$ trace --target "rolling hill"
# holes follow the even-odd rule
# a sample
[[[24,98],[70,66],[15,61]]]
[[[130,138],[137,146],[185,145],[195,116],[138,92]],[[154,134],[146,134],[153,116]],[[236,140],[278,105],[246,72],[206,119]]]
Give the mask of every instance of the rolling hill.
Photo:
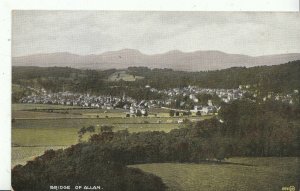
[[[145,66],[151,68],[170,68],[175,70],[188,71],[202,71],[223,69],[233,67],[249,67],[265,65],[276,65],[300,59],[300,53],[269,55],[255,57],[239,54],[229,54],[218,51],[206,51],[184,52],[177,50],[170,51],[162,54],[147,55],[142,53],[137,50],[129,49],[125,49],[117,51],[111,51],[96,55],[78,55],[65,52],[43,54],[39,54],[17,57],[12,57],[12,66],[35,66],[48,67],[57,66],[64,67],[66,66],[76,68],[101,69],[113,69],[111,68],[122,69],[134,66]]]

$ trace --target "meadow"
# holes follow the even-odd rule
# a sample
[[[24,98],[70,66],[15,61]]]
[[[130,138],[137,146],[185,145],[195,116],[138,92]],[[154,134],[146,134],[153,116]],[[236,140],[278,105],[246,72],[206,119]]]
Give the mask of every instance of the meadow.
[[[12,119],[40,119],[59,118],[127,118],[126,115],[128,111],[119,108],[115,109],[109,109],[91,108],[76,106],[59,105],[39,104],[12,104]],[[169,124],[170,119],[175,120],[178,118],[188,118],[192,120],[196,120],[201,118],[198,116],[181,116],[169,118],[169,109],[157,108],[150,108],[149,113],[147,117],[129,118],[127,119],[132,120],[143,121],[144,119],[151,120],[155,120],[159,118],[163,118],[160,120],[168,120]],[[210,116],[202,116],[201,119],[210,118]],[[124,119],[122,119],[123,123]]]
[[[152,173],[162,178],[163,182],[169,187],[167,191],[182,191],[201,190],[214,191],[218,190],[223,191],[231,191],[235,190],[252,191],[256,190],[267,191],[271,191],[282,190],[282,187],[287,187],[294,186],[298,189],[299,165],[299,158],[293,157],[268,157],[260,158],[255,157],[251,158],[233,158],[226,161],[233,163],[225,164],[208,163],[198,164],[164,163],[131,165],[130,167],[138,168],[146,172]]]
[[[19,164],[21,165],[25,165],[27,161],[33,160],[36,156],[42,155],[46,150],[50,150],[51,149],[56,150],[66,148],[66,146],[41,146],[39,147],[12,147],[12,153],[11,158],[12,156],[11,166],[14,167],[14,166]]]
[[[77,143],[78,137],[77,131],[82,127],[60,127],[62,128],[53,127],[37,128],[12,128],[12,144],[15,146],[68,146]],[[158,131],[163,131],[168,132],[177,127],[172,124],[162,124],[161,127],[155,127],[151,124],[121,124],[114,126],[113,131],[115,131],[127,129],[130,133],[134,132],[151,131],[157,130]],[[100,126],[97,126],[95,133],[100,132]],[[85,139],[88,139],[89,135],[88,133]]]
[[[65,109],[78,108],[82,108],[79,106],[73,106],[61,105],[57,105],[41,104],[12,104],[12,111],[27,110],[45,109]]]

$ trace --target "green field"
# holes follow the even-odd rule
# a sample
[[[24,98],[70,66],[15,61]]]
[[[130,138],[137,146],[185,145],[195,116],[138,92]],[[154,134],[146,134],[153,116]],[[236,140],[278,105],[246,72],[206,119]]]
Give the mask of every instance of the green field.
[[[78,135],[77,133],[80,128],[71,128],[73,127],[65,128],[46,128],[12,128],[12,165],[21,164],[25,164],[27,160],[31,160],[36,156],[43,154],[44,151],[48,149],[57,149],[66,147],[78,143]],[[113,129],[114,131],[123,130],[127,127],[129,132],[134,132],[151,131],[155,130],[164,131],[168,132],[174,128],[173,124],[163,124],[163,127],[158,128],[154,128],[151,124],[121,124]],[[84,135],[83,140],[86,141],[92,134],[88,133]],[[100,127],[98,126],[95,133],[99,132]]]
[[[20,128],[16,129],[13,129],[12,134],[12,144],[18,146],[67,146],[78,143],[77,142],[77,132],[80,128],[63,128],[59,129],[55,128],[32,128],[24,129],[26,128],[18,129]]]
[[[61,146],[46,146],[44,147],[13,147],[12,150],[12,161],[11,166],[13,167],[18,164],[24,165],[27,161],[32,160],[37,156],[41,155],[43,154],[45,150],[53,149],[55,150],[65,148],[67,147]]]
[[[12,128],[12,144],[19,146],[66,146],[71,145],[77,143],[78,131],[81,127],[75,128],[71,127],[63,128],[54,128],[56,127],[48,128]],[[154,130],[167,132],[175,128],[173,124],[163,124],[162,127],[155,127],[151,124],[121,124],[114,127],[114,131],[122,130],[126,129],[130,132],[155,131]],[[96,132],[100,132],[99,131],[100,126],[96,127]],[[86,135],[86,139],[88,139],[89,135]]]
[[[83,117],[80,115],[76,115],[65,113],[52,113],[48,112],[30,111],[24,111],[20,110],[18,111],[12,111],[12,118],[15,119],[41,119],[58,118],[78,118]]]
[[[88,108],[84,108],[77,106],[54,105],[44,104],[12,104],[12,118],[19,119],[30,119],[65,118],[122,118],[126,118],[127,111],[123,109],[112,109]],[[160,108],[149,108],[149,114],[146,118],[152,120],[149,118],[158,118],[170,119],[169,114],[169,110]],[[195,116],[190,116],[188,118],[194,119],[198,119],[201,117]],[[202,116],[201,119],[210,118],[210,116]],[[181,118],[187,118],[182,116],[180,117],[172,117],[172,119]],[[137,120],[144,120],[142,116]]]
[[[13,128],[34,128],[57,127],[61,128],[66,127],[80,127],[90,125],[95,125],[93,126],[108,124],[113,124],[114,126],[118,124],[140,124],[151,125],[155,128],[157,127],[161,127],[165,125],[172,124],[175,126],[178,126],[178,120],[181,118],[168,119],[170,118],[103,118],[99,119],[93,118],[70,118],[62,119],[58,118],[55,118],[51,119],[21,119],[15,120],[12,124]]]
[[[235,164],[191,164],[169,163],[150,164],[132,165],[131,167],[142,169],[144,171],[152,173],[162,178],[165,184],[169,187],[168,191],[190,191],[197,190],[220,191],[231,191],[235,190],[252,191],[277,191],[275,190],[281,191],[283,187],[295,186],[298,189],[299,167],[299,159],[294,157],[280,158],[264,157],[266,158],[233,158],[229,160],[229,162],[246,164],[245,165]],[[245,166],[247,165],[254,165],[252,166]]]
[[[23,110],[27,110],[44,109],[60,109],[77,108],[81,108],[81,106],[75,106],[59,105],[42,104],[12,104],[12,111]]]
[[[97,130],[103,125],[111,125],[114,127],[113,131],[128,129],[129,132],[154,131],[163,131],[168,132],[173,129],[183,127],[177,121],[187,117],[125,117],[125,112],[121,109],[110,110],[96,109],[80,109],[76,108],[70,109],[53,105],[44,105],[24,104],[13,104],[12,117],[14,119],[12,122],[12,141],[13,145],[24,146],[55,146],[77,144],[77,132],[81,127],[95,126]],[[202,120],[210,117],[188,117],[191,121]],[[56,108],[55,112],[49,112],[46,108]],[[157,109],[152,112],[166,112],[166,110],[159,110]],[[37,112],[32,108],[40,108]],[[65,113],[66,110],[69,113]]]

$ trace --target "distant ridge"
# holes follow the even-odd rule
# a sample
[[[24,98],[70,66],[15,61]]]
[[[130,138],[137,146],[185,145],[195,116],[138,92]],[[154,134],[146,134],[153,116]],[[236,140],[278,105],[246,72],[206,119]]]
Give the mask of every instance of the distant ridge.
[[[145,66],[151,68],[170,68],[175,70],[192,71],[202,71],[223,69],[233,67],[250,67],[264,65],[276,65],[296,60],[300,60],[300,53],[281,54],[261,56],[254,57],[240,54],[229,54],[219,51],[205,51],[183,52],[179,50],[172,50],[168,52],[160,54],[146,55],[135,49],[124,49],[117,51],[111,51],[100,54],[82,55],[78,55],[66,52],[62,52],[45,54],[38,54],[25,56],[15,57],[12,58],[12,66],[37,66],[44,67],[59,66],[64,67],[66,66],[76,68],[101,69],[109,69],[114,68],[118,69],[127,68],[133,66]]]

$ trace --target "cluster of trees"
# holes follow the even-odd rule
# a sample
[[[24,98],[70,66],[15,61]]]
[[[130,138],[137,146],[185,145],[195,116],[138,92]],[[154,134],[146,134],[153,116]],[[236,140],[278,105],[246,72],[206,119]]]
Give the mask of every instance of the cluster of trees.
[[[227,88],[225,89],[237,88],[241,85],[247,85],[245,84],[255,85],[257,89],[264,93],[271,91],[276,93],[289,92],[295,89],[300,89],[300,79],[299,75],[300,69],[300,60],[284,64],[271,66],[260,66],[248,68],[244,67],[235,67],[227,69],[211,71],[192,72],[174,71],[170,69],[151,69],[144,67],[131,67],[127,69],[133,74],[146,77],[138,83],[148,84],[153,87],[161,89],[183,87],[190,85],[195,85],[206,88]]]
[[[222,131],[223,136],[229,137],[235,148],[228,154],[235,156],[295,156],[299,155],[298,151],[300,138],[300,105],[298,104],[294,105],[284,104],[277,101],[268,101],[261,103],[252,102],[246,99],[245,100],[235,101],[230,104],[223,104],[219,114],[223,121],[224,121]]]
[[[166,187],[160,178],[154,175],[142,171],[138,169],[129,168],[117,161],[111,160],[113,152],[110,148],[106,148],[98,145],[92,145],[78,144],[64,150],[59,150],[55,151],[51,150],[46,151],[42,156],[38,157],[33,161],[28,162],[25,166],[16,166],[12,171],[12,186],[15,191],[38,191],[49,190],[50,186],[61,185],[71,185],[71,190],[75,190],[75,186],[83,186],[90,185],[101,186],[102,190],[113,191],[139,191],[143,190],[148,191],[162,191],[166,189]]]
[[[201,95],[197,95],[197,100],[198,98],[199,102],[198,104],[203,105],[208,105],[208,100],[211,100],[214,105],[220,105],[222,101],[221,100],[217,95],[205,94],[199,94]]]
[[[13,103],[18,102],[21,98],[32,94],[32,91],[24,87],[19,85],[13,84],[12,87],[12,101]]]
[[[171,117],[175,117],[173,116],[177,117],[180,116],[180,112],[172,109],[169,111],[169,116]],[[188,116],[192,114],[190,111],[184,111],[183,113],[182,111],[182,116]],[[198,114],[197,112],[197,115],[201,115],[200,111]]]
[[[296,61],[285,64],[272,66],[262,66],[249,68],[241,67],[237,67],[221,70],[212,71],[192,72],[174,71],[171,69],[150,69],[146,67],[129,67],[127,72],[135,76],[142,76],[145,78],[134,81],[107,81],[108,77],[117,71],[116,69],[104,70],[105,71],[95,70],[83,70],[66,67],[12,67],[13,83],[24,87],[28,86],[39,87],[43,87],[48,90],[54,92],[65,90],[76,92],[102,94],[118,96],[122,96],[123,93],[138,100],[146,99],[164,99],[165,95],[156,93],[144,88],[146,84],[158,89],[165,89],[183,87],[190,85],[194,85],[205,88],[238,88],[240,84],[244,85],[248,84],[253,85],[263,95],[270,91],[277,93],[290,92],[295,89],[300,89],[300,79],[299,75],[300,69],[300,61]]]
[[[116,71],[115,69],[102,71],[98,70],[84,70],[76,69],[68,67],[12,67],[12,83],[21,85],[25,87],[28,86],[41,88],[42,87],[49,91],[56,92],[62,91],[85,92],[92,92],[96,93],[101,92],[103,88],[107,89],[105,81],[109,76]]]
[[[86,127],[82,127],[82,128],[78,130],[77,135],[78,133],[78,142],[81,142],[84,135],[85,134],[89,132],[90,133],[96,132],[95,131],[95,127],[91,125],[91,126]]]

